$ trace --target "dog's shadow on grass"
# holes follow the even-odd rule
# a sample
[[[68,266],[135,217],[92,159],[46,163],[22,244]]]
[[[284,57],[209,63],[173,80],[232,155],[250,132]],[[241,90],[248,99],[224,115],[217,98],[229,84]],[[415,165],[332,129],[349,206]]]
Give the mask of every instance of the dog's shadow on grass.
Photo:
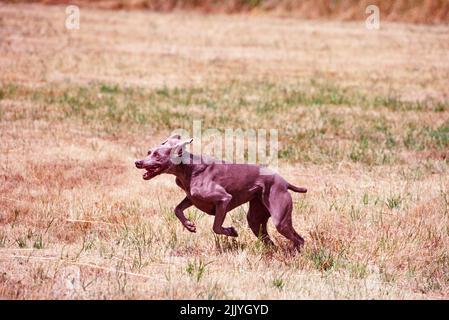
[[[248,246],[246,243],[239,241],[235,238],[217,235],[214,234],[214,240],[215,248],[219,253],[236,252],[245,250]]]
[[[228,253],[236,253],[244,251],[249,251],[254,254],[263,256],[264,258],[271,259],[281,255],[290,259],[291,259],[300,254],[297,250],[292,249],[288,242],[281,242],[281,244],[277,246],[272,246],[264,244],[260,239],[254,242],[248,243],[244,241],[240,241],[236,238],[229,237],[217,235],[214,235],[214,240],[215,248],[219,254]]]

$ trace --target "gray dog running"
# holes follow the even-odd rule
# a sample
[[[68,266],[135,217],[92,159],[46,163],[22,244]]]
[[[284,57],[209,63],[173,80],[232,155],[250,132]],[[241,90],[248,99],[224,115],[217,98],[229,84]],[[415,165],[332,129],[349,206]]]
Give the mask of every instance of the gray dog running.
[[[273,245],[267,231],[267,222],[270,216],[278,232],[293,242],[294,246],[299,250],[304,243],[304,239],[294,230],[292,223],[292,199],[288,190],[301,193],[306,193],[307,189],[300,187],[293,186],[276,173],[268,174],[261,174],[261,166],[253,164],[234,164],[211,161],[211,158],[204,156],[197,156],[185,151],[185,146],[194,139],[182,140],[180,135],[172,135],[160,145],[150,150],[145,158],[134,163],[138,169],[146,169],[142,179],[149,180],[162,173],[168,173],[176,176],[176,184],[185,191],[186,196],[175,208],[174,212],[185,228],[191,232],[196,232],[196,227],[193,222],[187,219],[183,211],[193,205],[205,213],[215,216],[213,227],[214,233],[235,237],[239,236],[233,227],[223,227],[226,213],[249,201],[249,210],[247,216],[248,223],[254,234],[266,244]]]

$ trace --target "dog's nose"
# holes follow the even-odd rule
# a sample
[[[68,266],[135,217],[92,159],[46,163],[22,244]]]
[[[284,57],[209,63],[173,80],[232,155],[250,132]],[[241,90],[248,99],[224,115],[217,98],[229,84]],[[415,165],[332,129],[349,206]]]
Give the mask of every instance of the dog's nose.
[[[142,165],[142,161],[141,160],[137,160],[136,162],[135,160],[135,165],[136,167],[140,167]]]

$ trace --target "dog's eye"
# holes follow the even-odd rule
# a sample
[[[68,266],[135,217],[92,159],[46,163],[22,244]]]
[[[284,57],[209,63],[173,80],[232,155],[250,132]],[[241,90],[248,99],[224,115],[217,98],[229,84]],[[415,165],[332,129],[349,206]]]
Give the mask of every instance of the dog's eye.
[[[152,151],[150,149],[147,154],[148,155],[150,155]]]

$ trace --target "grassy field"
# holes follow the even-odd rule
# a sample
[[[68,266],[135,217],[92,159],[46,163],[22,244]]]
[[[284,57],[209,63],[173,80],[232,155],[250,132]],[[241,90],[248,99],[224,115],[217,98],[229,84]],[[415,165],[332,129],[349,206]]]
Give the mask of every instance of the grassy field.
[[[223,0],[219,1],[203,0],[3,0],[9,3],[32,3],[77,5],[88,8],[94,8],[114,10],[149,10],[161,12],[169,12],[185,10],[207,13],[225,13],[230,14],[243,13],[255,15],[268,14],[273,16],[292,17],[307,19],[333,19],[346,21],[351,20],[365,20],[367,16],[365,10],[370,5],[378,5],[383,20],[388,21],[419,23],[449,23],[449,3],[445,0],[397,0],[393,1],[377,0],[296,0]]]
[[[278,299],[328,298],[333,299],[449,298],[449,27],[383,23],[380,31],[366,31],[363,22],[317,22],[285,18],[115,11],[82,8],[80,30],[65,30],[65,7],[0,3],[0,298],[23,299],[108,298]],[[246,206],[229,213],[224,226],[234,225],[240,233],[238,239],[229,239],[212,233],[213,218],[191,208],[187,213],[197,226],[197,234],[186,232],[173,213],[173,208],[184,196],[171,176],[160,176],[146,183],[132,161],[143,156],[150,145],[160,143],[174,128],[191,128],[193,120],[203,120],[203,128],[279,129],[279,172],[294,184],[308,187],[307,195],[294,194],[294,226],[307,241],[301,255],[282,250],[290,245],[270,226],[269,231],[280,249],[266,250],[246,226]]]

